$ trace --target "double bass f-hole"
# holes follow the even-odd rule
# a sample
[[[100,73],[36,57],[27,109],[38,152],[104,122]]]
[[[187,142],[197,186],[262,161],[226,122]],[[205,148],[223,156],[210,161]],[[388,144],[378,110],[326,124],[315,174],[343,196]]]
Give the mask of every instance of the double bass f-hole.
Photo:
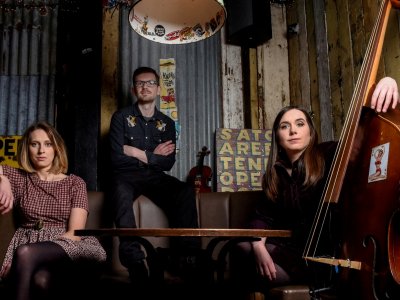
[[[400,197],[399,193],[400,171],[400,111],[395,109],[385,113],[377,113],[368,107],[374,86],[388,20],[392,7],[400,8],[400,0],[382,0],[379,12],[368,46],[356,85],[326,184],[303,255],[307,263],[314,262],[333,266],[337,273],[336,284],[338,299],[369,300],[388,299],[400,299]],[[337,251],[324,255],[319,248],[322,235],[333,206],[339,210],[337,221],[334,225],[338,228],[337,239]],[[379,173],[375,164],[374,149],[385,148],[386,169],[383,175],[379,160]]]

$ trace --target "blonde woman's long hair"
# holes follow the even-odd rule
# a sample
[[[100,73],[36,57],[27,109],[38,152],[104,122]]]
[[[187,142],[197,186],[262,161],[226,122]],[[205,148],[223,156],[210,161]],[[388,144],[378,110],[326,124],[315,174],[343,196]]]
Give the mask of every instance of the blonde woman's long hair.
[[[40,121],[35,123],[28,127],[23,135],[21,140],[18,146],[17,155],[17,159],[20,167],[26,171],[32,173],[36,171],[33,165],[29,156],[29,149],[31,134],[34,131],[40,129],[46,132],[53,146],[54,150],[54,159],[52,163],[52,166],[49,171],[54,174],[66,173],[68,169],[68,163],[67,152],[64,140],[54,127],[46,122]]]

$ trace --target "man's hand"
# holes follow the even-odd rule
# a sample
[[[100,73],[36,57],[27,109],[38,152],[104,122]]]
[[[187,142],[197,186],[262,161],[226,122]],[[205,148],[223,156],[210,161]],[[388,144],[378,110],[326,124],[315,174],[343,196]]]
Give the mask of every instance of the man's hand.
[[[175,144],[173,144],[171,140],[165,142],[160,144],[155,148],[153,153],[156,154],[160,155],[167,156],[175,152]]]
[[[379,81],[377,85],[371,98],[371,108],[376,110],[378,112],[386,112],[390,106],[394,109],[398,105],[400,100],[399,95],[398,87],[396,82],[393,78],[389,77],[385,77]]]

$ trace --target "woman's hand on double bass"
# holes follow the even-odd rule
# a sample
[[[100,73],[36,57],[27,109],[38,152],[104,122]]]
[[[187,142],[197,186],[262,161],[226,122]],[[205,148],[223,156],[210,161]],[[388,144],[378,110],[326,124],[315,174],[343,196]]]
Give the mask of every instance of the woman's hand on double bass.
[[[400,102],[398,87],[396,81],[390,77],[383,77],[378,83],[372,95],[371,100],[371,108],[378,112],[386,112],[390,106],[393,110]]]

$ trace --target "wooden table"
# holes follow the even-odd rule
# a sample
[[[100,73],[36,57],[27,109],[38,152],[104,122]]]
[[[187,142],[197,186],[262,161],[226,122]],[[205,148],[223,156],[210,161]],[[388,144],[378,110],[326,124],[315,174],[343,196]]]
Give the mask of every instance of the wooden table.
[[[98,229],[89,229],[75,230],[75,235],[80,236],[132,236],[175,237],[183,236],[214,237],[286,237],[291,237],[291,231],[287,230],[273,230],[251,229],[236,229],[214,228],[210,229],[198,228],[100,228]]]
[[[281,237],[283,238],[291,236],[291,231],[287,230],[273,230],[251,229],[237,229],[215,228],[101,228],[97,229],[87,229],[75,230],[75,235],[80,236],[98,236],[102,237],[107,236],[131,237],[145,248],[148,258],[149,272],[151,277],[159,279],[163,279],[163,272],[158,261],[157,253],[152,244],[144,237],[212,237],[206,248],[206,252],[210,261],[213,262],[213,253],[217,245],[223,241],[227,241],[221,248],[217,256],[217,281],[222,282],[224,275],[226,257],[233,246],[240,242],[247,241],[253,241],[258,240],[263,237]],[[209,274],[210,278],[214,277],[213,273],[214,269]]]

